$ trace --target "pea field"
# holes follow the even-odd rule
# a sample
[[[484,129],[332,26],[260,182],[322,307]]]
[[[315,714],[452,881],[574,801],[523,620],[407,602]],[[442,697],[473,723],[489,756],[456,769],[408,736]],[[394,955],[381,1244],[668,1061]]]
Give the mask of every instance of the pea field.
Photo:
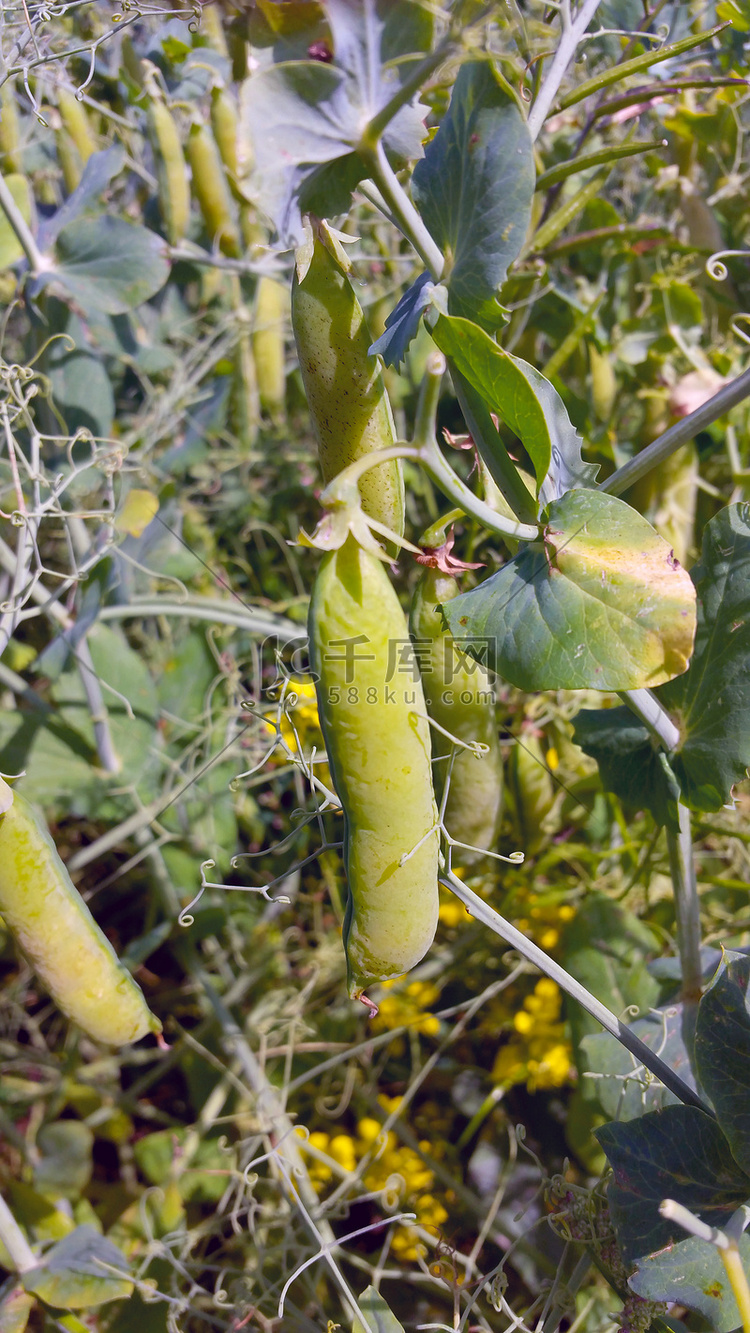
[[[0,1333],[413,1333],[750,1333],[750,0],[47,0],[1,0],[0,50]]]

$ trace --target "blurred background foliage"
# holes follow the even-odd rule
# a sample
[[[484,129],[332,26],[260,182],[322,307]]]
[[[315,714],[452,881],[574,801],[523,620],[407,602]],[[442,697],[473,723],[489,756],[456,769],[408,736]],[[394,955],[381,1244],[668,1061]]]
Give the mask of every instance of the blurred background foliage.
[[[164,1329],[326,1330],[348,1318],[342,1280],[358,1293],[375,1278],[404,1326],[481,1329],[574,1327],[584,1333],[629,1326],[618,1295],[549,1220],[566,1188],[591,1190],[604,1162],[592,1134],[627,1088],[638,1110],[649,1089],[637,1076],[625,1084],[588,1020],[445,895],[436,946],[413,975],[380,988],[376,1021],[346,998],[340,931],[344,898],[340,816],[316,814],[307,773],[322,744],[303,649],[313,553],[293,544],[317,523],[320,476],[289,324],[290,253],[278,254],[255,198],[244,98],[256,70],[325,41],[325,14],[311,1],[180,7],[107,3],[3,6],[0,168],[42,263],[24,253],[10,224],[0,219],[0,510],[0,769],[40,806],[83,895],[164,1022],[168,1045],[99,1050],[55,1012],[0,925],[0,1187],[31,1242],[60,1242],[82,1226],[116,1245],[128,1282],[79,1275],[80,1309],[65,1311],[57,1289],[23,1299],[9,1277],[0,1327],[154,1333]],[[750,269],[744,252],[706,270],[716,251],[743,251],[748,233],[747,3],[603,2],[566,89],[670,39],[732,23],[689,53],[607,85],[553,115],[538,142],[534,228],[501,296],[511,316],[503,344],[552,379],[603,478],[740,371],[750,330]],[[560,693],[530,697],[500,683],[498,717],[507,771],[500,851],[524,850],[526,864],[467,869],[479,891],[619,1014],[640,1015],[675,994],[674,915],[664,835],[646,808],[622,808],[572,737],[578,709],[616,702],[613,696]],[[708,518],[746,493],[748,407],[741,406],[652,473],[628,495],[690,566]],[[734,808],[695,821],[704,938],[746,945],[750,790],[740,788]],[[409,247],[359,194],[343,225],[373,337],[418,269]],[[556,5],[516,0],[479,13],[475,38],[524,98],[535,90],[556,32]],[[430,339],[422,330],[401,373],[386,371],[400,435],[409,434]],[[409,531],[414,536],[445,507],[427,479],[407,465]],[[457,532],[461,557],[495,569],[508,552],[469,520]],[[422,92],[430,128],[439,124],[457,70],[443,65]],[[355,1233],[333,1264],[302,1265],[333,1239]],[[464,425],[446,386],[440,424],[455,437]],[[418,568],[403,556],[396,581],[406,605]],[[607,157],[635,139],[648,145],[634,157]],[[455,451],[450,460],[468,478],[473,456]],[[599,163],[569,174],[572,159],[595,153]]]

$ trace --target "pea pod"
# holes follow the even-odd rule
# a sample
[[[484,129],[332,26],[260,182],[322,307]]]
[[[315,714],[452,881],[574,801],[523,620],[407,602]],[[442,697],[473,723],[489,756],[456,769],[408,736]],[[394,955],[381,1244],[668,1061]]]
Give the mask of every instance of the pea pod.
[[[84,165],[97,149],[97,142],[91,127],[85,107],[69,89],[59,88],[57,95],[57,103],[63,126],[73,142]]]
[[[140,988],[122,964],[73,885],[40,814],[0,778],[0,898],[0,914],[58,1008],[95,1040],[116,1046],[134,1042],[148,1033],[161,1031],[160,1021],[148,1010]]]
[[[368,355],[371,339],[359,301],[341,265],[316,234],[310,265],[301,280],[295,275],[292,292],[292,321],[304,387],[318,443],[320,466],[327,483],[346,466],[374,450],[395,444],[395,426],[378,358]],[[403,482],[399,460],[391,460],[369,470],[359,481],[364,511],[402,536],[404,523]]]
[[[148,135],[154,154],[159,185],[159,204],[168,240],[175,246],[185,235],[188,229],[190,217],[190,193],[186,165],[179,132],[170,111],[163,101],[157,96],[152,99],[148,107],[147,120]]]
[[[207,230],[212,242],[217,242],[221,250],[229,256],[238,257],[241,252],[240,234],[234,215],[232,199],[218,147],[210,128],[200,121],[191,125],[186,147],[186,156],[191,169],[193,190]]]
[[[445,627],[440,607],[459,593],[455,578],[435,568],[426,568],[416,588],[410,614],[410,631],[420,663],[428,712],[432,720],[463,742],[479,742],[489,748],[482,758],[463,748],[457,749],[450,774],[450,784],[444,815],[447,833],[457,841],[485,851],[492,849],[498,835],[503,805],[503,768],[496,721],[493,685],[485,669],[459,651],[451,634]],[[433,732],[433,748],[446,757],[437,769],[440,779],[437,790],[444,789],[449,770],[450,741]],[[468,868],[482,861],[481,851],[457,849],[453,856],[457,863]]]
[[[252,340],[257,386],[261,408],[276,422],[283,421],[285,413],[286,381],[284,324],[288,301],[288,288],[268,276],[261,276],[258,282],[255,305],[254,330]]]
[[[214,136],[221,158],[233,181],[236,181],[238,174],[238,153],[237,149],[238,127],[238,118],[235,100],[223,86],[214,86],[211,95],[211,123]]]
[[[605,352],[600,352],[595,343],[589,342],[589,352],[592,398],[592,404],[596,415],[601,422],[608,422],[611,416],[617,396],[617,384],[610,356]]]
[[[309,634],[311,666],[317,677],[318,712],[335,787],[345,815],[344,857],[348,888],[344,933],[350,996],[359,997],[370,981],[397,977],[416,965],[432,945],[438,918],[438,835],[431,771],[429,725],[421,682],[400,674],[389,680],[390,654],[409,642],[405,616],[381,560],[360,548],[350,535],[342,547],[323,556],[310,603]],[[414,855],[401,866],[400,859],[415,848]]]
[[[521,849],[528,855],[536,854],[544,841],[544,833],[541,828],[542,822],[549,814],[553,806],[555,792],[552,778],[548,770],[539,738],[532,730],[523,729],[517,743],[511,748],[509,774],[510,784],[516,819],[516,829]]]
[[[21,173],[22,167],[20,145],[20,129],[18,109],[14,85],[11,80],[7,80],[0,89],[0,169],[6,173]]]

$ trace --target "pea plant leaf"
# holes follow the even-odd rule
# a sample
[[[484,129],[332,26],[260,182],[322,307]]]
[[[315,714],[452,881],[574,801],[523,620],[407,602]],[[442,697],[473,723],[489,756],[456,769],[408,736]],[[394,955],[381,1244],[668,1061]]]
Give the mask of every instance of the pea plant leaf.
[[[655,746],[647,729],[627,707],[597,710],[582,710],[574,721],[574,737],[577,744],[598,763],[601,782],[606,790],[616,795],[630,811],[648,809],[656,822],[677,830],[677,806],[680,790],[665,753]]]
[[[368,123],[393,97],[410,71],[411,62],[403,57],[422,55],[432,44],[432,22],[426,11],[409,0],[328,0],[325,6],[333,42],[333,60],[295,60],[267,66],[243,84],[241,116],[243,132],[252,145],[256,164],[253,185],[256,201],[273,223],[283,248],[301,244],[304,236],[302,214],[310,210],[328,218],[348,209],[352,190],[370,169],[356,148]],[[421,156],[425,109],[413,99],[394,115],[381,137],[386,150],[402,160]]]
[[[475,61],[463,64],[453,89],[450,106],[412,177],[412,192],[427,228],[446,255],[450,313],[474,318],[482,325],[494,329],[503,318],[496,296],[523,244],[529,225],[536,177],[531,136],[515,100],[501,86],[489,62]]]
[[[631,1263],[685,1236],[680,1226],[658,1213],[659,1203],[671,1197],[698,1215],[708,1225],[722,1227],[741,1204],[750,1197],[750,1180],[734,1159],[726,1138],[717,1122],[698,1108],[677,1104],[624,1123],[606,1124],[594,1132],[615,1173],[608,1189],[610,1212],[624,1262]]]
[[[551,504],[543,548],[531,545],[476,588],[455,598],[442,609],[449,628],[465,649],[511,683],[526,690],[597,688],[603,690],[623,690],[658,684],[685,670],[691,653],[695,626],[695,591],[687,573],[673,559],[669,547],[644,518],[624,502],[597,491],[575,489]]]
[[[488,405],[517,435],[530,457],[537,481],[537,494],[544,507],[575,487],[592,486],[599,467],[583,462],[581,454],[581,438],[570,421],[564,403],[552,384],[532,366],[504,350],[483,330],[467,319],[440,315],[433,330],[433,338],[458,371],[477,391]]]
[[[428,273],[424,271],[407,290],[386,320],[384,333],[368,349],[370,355],[381,355],[386,365],[400,367],[405,358],[410,344],[418,330],[423,311],[432,301],[433,293],[437,290]]]
[[[678,1104],[675,1095],[661,1083],[651,1077],[624,1046],[608,1033],[599,1031],[588,1034],[581,1043],[585,1071],[583,1085],[587,1100],[596,1100],[606,1116],[621,1122],[631,1121],[648,1112],[661,1110],[664,1106]],[[687,1083],[693,1091],[697,1091],[682,1033],[682,1006],[676,1004],[665,1008],[652,1010],[629,1025],[630,1029]],[[595,1074],[597,1078],[587,1078],[586,1073]]]
[[[57,292],[83,310],[113,315],[124,314],[150,299],[166,282],[171,271],[164,240],[146,228],[119,217],[103,214],[97,217],[79,219],[63,228],[56,241],[54,264],[33,281],[31,295],[36,295],[44,285],[52,284]]]
[[[93,153],[86,163],[79,184],[54,214],[40,224],[37,236],[38,244],[43,251],[50,249],[63,229],[78,218],[83,211],[98,197],[124,165],[126,154],[123,144],[115,144],[103,150]]]
[[[653,1300],[675,1302],[704,1316],[714,1333],[730,1333],[742,1325],[742,1319],[719,1252],[715,1246],[691,1235],[657,1253],[639,1260],[637,1272],[629,1279],[629,1285],[638,1295]],[[741,1258],[746,1272],[750,1272],[750,1237],[742,1235],[739,1245]]]
[[[20,1275],[24,1288],[52,1306],[64,1309],[82,1309],[127,1297],[133,1292],[133,1283],[129,1278],[117,1276],[106,1270],[110,1267],[127,1274],[128,1263],[121,1251],[91,1225],[86,1224],[78,1227],[49,1250],[39,1266]]]
[[[741,953],[725,952],[714,979],[700,1001],[696,1025],[695,1056],[700,1082],[713,1103],[720,1124],[736,1160],[745,1171],[750,1173],[750,1009],[748,1003],[748,985],[750,981],[750,958]]]
[[[369,1327],[373,1333],[404,1333],[403,1326],[392,1312],[381,1294],[374,1288],[369,1286],[359,1298],[359,1305],[362,1312],[366,1317]],[[354,1321],[352,1327],[352,1333],[364,1333],[364,1326],[358,1316]]]
[[[750,761],[750,507],[745,503],[728,506],[711,519],[704,531],[701,562],[691,571],[699,600],[695,652],[686,675],[658,692],[661,701],[677,720],[683,738],[671,761],[686,803],[694,810],[717,811],[731,799],[732,785],[744,778]]]

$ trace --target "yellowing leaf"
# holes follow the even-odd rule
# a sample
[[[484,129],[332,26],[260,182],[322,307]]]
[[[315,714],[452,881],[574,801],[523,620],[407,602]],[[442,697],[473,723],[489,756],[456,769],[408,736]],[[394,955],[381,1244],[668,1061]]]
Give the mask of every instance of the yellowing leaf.
[[[120,532],[136,537],[140,537],[159,509],[159,502],[157,496],[150,491],[136,488],[129,492],[122,507],[116,517],[116,529]]]

